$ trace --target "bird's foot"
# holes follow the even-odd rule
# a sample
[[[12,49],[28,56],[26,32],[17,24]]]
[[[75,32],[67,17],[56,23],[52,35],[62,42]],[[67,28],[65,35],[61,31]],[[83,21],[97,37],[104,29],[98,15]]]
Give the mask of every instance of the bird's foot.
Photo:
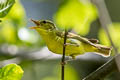
[[[73,58],[69,56],[68,57],[67,56],[65,61],[68,62],[73,60]]]
[[[69,61],[73,61],[75,59],[75,56],[72,55],[72,56],[71,55],[65,58],[65,61],[64,62],[61,62],[61,65],[66,65]],[[71,56],[71,57],[70,56]]]
[[[65,62],[61,62],[62,67],[63,66],[67,64],[67,61],[63,61]]]

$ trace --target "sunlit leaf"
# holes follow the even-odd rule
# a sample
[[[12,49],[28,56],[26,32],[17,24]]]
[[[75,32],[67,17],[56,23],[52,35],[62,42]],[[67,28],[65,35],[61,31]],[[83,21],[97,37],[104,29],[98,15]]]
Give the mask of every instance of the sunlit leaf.
[[[109,31],[110,34],[114,44],[119,48],[119,52],[120,50],[120,44],[119,39],[120,41],[120,34],[119,36],[120,32],[120,23],[113,23],[113,25],[111,25],[108,27]],[[100,29],[99,33],[99,37],[100,41],[102,44],[110,46],[110,42],[104,30],[102,29]]]
[[[72,28],[76,31],[83,35],[87,34],[89,32],[89,28],[92,21],[96,19],[97,15],[97,11],[94,5],[89,2],[86,0],[64,0],[64,3],[60,5],[62,6],[59,7],[59,9],[56,13],[54,18],[56,23],[58,24],[58,26],[65,28],[65,27],[68,28]]]
[[[0,69],[0,80],[21,80],[21,76],[22,77],[24,72],[21,67],[15,64],[9,64],[4,67]]]
[[[10,9],[13,5],[15,2],[15,0],[0,0],[0,17],[3,17],[7,15]]]
[[[11,19],[9,20],[13,21],[13,24],[17,25],[14,27],[19,27],[17,26],[22,27],[26,25],[26,19],[25,21],[26,17],[26,14],[24,8],[20,2],[19,0],[16,0],[16,2],[13,7],[12,7],[10,11],[6,17],[4,17],[3,21],[6,20]]]
[[[2,21],[0,25],[0,43],[16,44],[17,44],[21,43],[20,42],[18,35],[18,31],[20,27],[25,27],[26,25],[25,17],[26,18],[25,12],[23,7],[19,1],[20,0],[16,0],[16,2],[7,15],[3,18],[2,17]]]
[[[0,31],[1,31],[1,34],[0,34],[4,40],[5,41],[9,43],[15,43],[16,41],[16,31],[14,27],[12,26],[14,26],[11,22],[7,21],[4,21],[4,23],[5,24],[1,25],[5,27],[2,27]]]

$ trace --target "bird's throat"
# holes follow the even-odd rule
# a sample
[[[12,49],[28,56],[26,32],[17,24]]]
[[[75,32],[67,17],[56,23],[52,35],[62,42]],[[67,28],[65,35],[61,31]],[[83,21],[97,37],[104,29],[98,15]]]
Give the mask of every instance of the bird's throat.
[[[54,42],[56,37],[55,33],[54,32],[50,32],[44,31],[40,30],[42,31],[38,31],[41,36],[46,43],[47,45]]]

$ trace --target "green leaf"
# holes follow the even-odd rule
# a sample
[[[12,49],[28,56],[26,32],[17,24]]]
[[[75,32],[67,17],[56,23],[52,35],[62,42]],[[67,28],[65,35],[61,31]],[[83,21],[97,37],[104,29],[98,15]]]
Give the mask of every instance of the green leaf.
[[[22,46],[21,41],[18,36],[18,32],[21,27],[25,27],[26,25],[26,16],[24,8],[19,0],[15,0],[15,4],[14,5],[10,10],[9,12],[5,17],[1,18],[2,20],[1,24],[0,25],[0,43],[2,44],[6,43],[9,44],[13,44],[17,45],[21,44]]]
[[[11,22],[7,21],[3,21],[2,24],[3,27],[2,27],[0,31],[0,35],[4,40],[6,42],[11,43],[15,43],[17,41],[16,36],[16,31],[14,27],[12,26],[14,26]],[[3,25],[3,23],[4,23],[4,24]]]
[[[86,35],[89,31],[89,27],[92,21],[96,19],[97,17],[97,12],[96,7],[87,0],[64,0],[63,4],[60,5],[62,6],[60,6],[58,11],[56,13],[54,17],[55,21],[58,25],[59,26],[63,28],[72,28],[77,32],[78,32],[82,35]]]
[[[15,2],[15,0],[0,0],[0,16],[1,18],[7,15],[9,11]]]
[[[23,71],[21,67],[15,64],[9,64],[4,67],[0,69],[0,80],[21,80],[22,74],[23,76]]]

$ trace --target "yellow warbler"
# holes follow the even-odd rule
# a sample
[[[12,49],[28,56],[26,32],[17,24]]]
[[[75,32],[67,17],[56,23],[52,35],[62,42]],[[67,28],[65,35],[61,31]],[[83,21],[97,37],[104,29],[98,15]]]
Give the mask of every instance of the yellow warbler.
[[[107,47],[96,43],[99,41],[95,39],[89,39],[85,38],[73,33],[69,32],[68,32],[66,44],[66,48],[65,55],[67,56],[71,56],[74,60],[75,58],[75,56],[86,53],[87,52],[95,52],[101,55],[106,56],[110,56],[111,51],[112,49],[111,47]],[[31,27],[31,29],[35,29],[41,36],[46,43],[47,46],[49,50],[57,54],[62,54],[63,52],[64,36],[64,31],[62,31],[58,30],[56,26],[55,26],[53,22],[46,20],[34,20],[30,19],[37,25],[33,27]]]

